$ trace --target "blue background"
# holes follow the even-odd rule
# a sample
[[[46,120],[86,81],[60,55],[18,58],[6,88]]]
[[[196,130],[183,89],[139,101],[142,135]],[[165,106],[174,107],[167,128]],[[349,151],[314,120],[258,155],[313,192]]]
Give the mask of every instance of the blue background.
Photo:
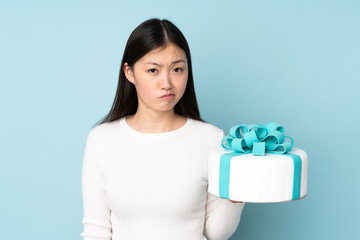
[[[227,133],[232,125],[274,121],[284,126],[285,132],[294,138],[296,146],[307,151],[309,158],[308,195],[305,199],[287,203],[247,204],[236,232],[231,239],[351,239],[359,235],[359,173],[360,168],[359,147],[360,72],[359,67],[360,57],[359,1],[293,1],[277,0],[273,1],[135,1],[9,1],[0,1],[0,102],[1,106],[0,231],[3,239],[79,239],[82,228],[81,167],[88,130],[109,111],[114,98],[121,59],[126,42],[132,30],[143,21],[151,17],[168,18],[180,28],[189,42],[192,56],[196,91],[201,114],[205,120],[222,128]]]

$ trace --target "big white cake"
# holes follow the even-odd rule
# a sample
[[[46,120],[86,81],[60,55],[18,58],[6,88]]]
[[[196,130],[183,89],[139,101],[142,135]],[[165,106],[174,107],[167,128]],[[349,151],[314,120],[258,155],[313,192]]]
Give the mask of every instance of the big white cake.
[[[285,153],[270,153],[266,152],[261,156],[250,153],[240,153],[226,149],[220,145],[209,152],[208,159],[208,192],[216,196],[236,201],[259,203],[284,202],[301,199],[307,195],[307,181],[308,159],[306,152],[301,149],[293,147]],[[223,157],[227,154],[229,156]]]

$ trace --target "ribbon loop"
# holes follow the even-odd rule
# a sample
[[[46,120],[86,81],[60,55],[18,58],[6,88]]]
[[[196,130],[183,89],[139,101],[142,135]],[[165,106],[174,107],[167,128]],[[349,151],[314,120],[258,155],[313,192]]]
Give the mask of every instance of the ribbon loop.
[[[254,142],[259,142],[259,140],[257,136],[255,131],[252,131],[248,132],[244,134],[244,138],[245,142],[248,147],[252,147]]]
[[[233,126],[230,130],[230,135],[234,137],[235,138],[239,138],[243,137],[244,133],[248,132],[248,127],[245,123],[244,125],[239,125]]]
[[[280,131],[282,133],[284,132],[284,128],[276,123],[275,122],[271,122],[267,124],[266,127],[267,128],[269,132],[273,131],[277,130],[275,131]]]

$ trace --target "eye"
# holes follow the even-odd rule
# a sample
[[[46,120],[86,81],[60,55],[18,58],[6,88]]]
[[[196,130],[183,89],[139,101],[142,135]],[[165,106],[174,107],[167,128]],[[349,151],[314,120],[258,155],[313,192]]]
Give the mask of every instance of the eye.
[[[180,68],[175,68],[174,71],[176,72],[180,72],[184,69]]]
[[[148,72],[153,73],[154,73],[158,70],[154,68],[150,69],[149,68]]]

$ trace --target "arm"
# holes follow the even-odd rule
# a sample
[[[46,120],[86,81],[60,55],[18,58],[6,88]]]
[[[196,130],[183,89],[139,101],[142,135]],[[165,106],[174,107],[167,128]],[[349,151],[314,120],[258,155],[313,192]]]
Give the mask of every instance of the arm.
[[[225,240],[231,237],[235,232],[240,221],[241,216],[243,208],[246,203],[238,202],[227,199],[217,197],[207,192],[207,199],[205,213],[205,225],[204,234],[208,240]],[[210,144],[213,146],[218,146],[224,136],[224,133],[221,129],[218,133],[214,143]]]
[[[220,198],[213,195],[207,192],[206,214],[205,223],[205,231],[204,233],[208,240],[225,240],[231,237],[235,232],[240,221],[242,211],[245,203],[233,203],[226,199]]]
[[[83,204],[84,216],[82,221],[84,228],[83,232],[81,234],[84,240],[110,240],[112,236],[111,231],[112,228],[110,220],[110,209],[108,208],[104,193],[103,184],[103,179],[100,173],[96,160],[98,160],[99,153],[96,148],[95,139],[91,130],[88,136],[83,160],[82,177],[82,188]]]

